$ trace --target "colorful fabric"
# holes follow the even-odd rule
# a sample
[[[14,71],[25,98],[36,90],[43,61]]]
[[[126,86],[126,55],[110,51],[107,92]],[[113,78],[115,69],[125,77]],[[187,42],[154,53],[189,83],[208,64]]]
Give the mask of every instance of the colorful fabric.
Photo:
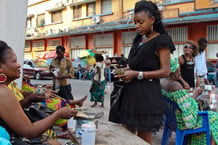
[[[57,97],[59,98],[50,98],[46,100],[46,103],[47,107],[51,109],[52,110],[56,111],[63,107],[71,108],[69,104],[69,101],[61,98],[62,97]],[[67,119],[58,119],[55,123],[55,125],[59,125],[58,126],[62,127],[66,125],[67,125]]]
[[[190,96],[188,91],[184,89],[180,90],[172,92],[167,92],[163,90],[162,91],[163,95],[167,96],[169,99],[177,103],[180,110],[176,110],[175,112],[177,124],[178,128],[182,130],[187,129],[197,128],[202,127],[202,116],[198,116],[198,105],[196,101]],[[218,127],[218,115],[216,112],[208,111],[209,122],[210,132],[211,132],[216,143],[218,144],[218,131],[217,133]],[[201,145],[206,144],[206,137],[205,133],[200,133],[202,134],[196,134],[191,136],[190,143],[192,145]]]
[[[8,131],[7,133],[6,129],[1,126],[0,127],[0,145],[11,145],[10,141],[10,137]]]
[[[29,84],[24,81],[23,82],[22,87],[22,91],[30,92],[34,92],[36,88],[36,87],[33,86]]]
[[[22,101],[24,98],[23,94],[22,94],[20,89],[18,88],[16,83],[14,82],[11,83],[7,86],[15,93],[15,97],[16,97],[18,101]],[[49,137],[50,138],[54,139],[56,138],[56,134],[54,129],[52,128],[51,128],[46,131]],[[23,81],[23,83],[25,86],[23,91],[26,90],[31,91],[29,90],[33,90],[34,92],[34,87],[31,87],[31,85],[26,85],[28,84]]]
[[[59,69],[59,75],[68,75],[72,78],[74,75],[74,71],[72,63],[70,59],[66,57],[65,57],[60,61],[60,63],[58,59],[54,58],[51,63],[51,68],[57,68],[58,71]],[[61,86],[65,86],[69,84],[69,79],[63,79],[59,80]],[[56,81],[54,77],[53,79],[53,83],[55,84],[55,80]]]
[[[93,81],[91,87],[90,91],[91,95],[91,97],[90,101],[103,102],[104,102],[104,97],[105,93],[104,95],[105,87],[105,80],[100,82],[96,81]]]
[[[178,58],[172,58],[171,56],[170,61],[171,65],[170,72],[174,73],[179,67]]]
[[[16,82],[10,82],[12,83],[8,84],[9,89],[10,89],[14,92],[16,97],[18,101],[20,101],[24,99],[24,97],[20,90],[17,86]]]

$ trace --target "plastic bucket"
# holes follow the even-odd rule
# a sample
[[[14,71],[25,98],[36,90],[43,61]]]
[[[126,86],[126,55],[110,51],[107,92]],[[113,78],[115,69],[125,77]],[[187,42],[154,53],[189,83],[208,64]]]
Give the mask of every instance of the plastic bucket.
[[[82,127],[82,136],[81,145],[95,145],[96,128],[95,124],[83,124]]]

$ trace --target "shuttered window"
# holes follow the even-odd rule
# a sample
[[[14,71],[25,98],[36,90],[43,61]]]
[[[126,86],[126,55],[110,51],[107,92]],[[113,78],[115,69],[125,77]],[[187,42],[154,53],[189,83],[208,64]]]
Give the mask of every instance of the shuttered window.
[[[70,58],[73,59],[77,59],[75,58],[79,57],[80,53],[84,50],[86,50],[82,48],[80,49],[70,49]]]
[[[125,57],[128,57],[130,50],[132,46],[133,40],[135,38],[136,34],[136,32],[123,32],[122,35],[122,46],[123,44],[122,49],[122,55],[123,53]]]
[[[208,25],[207,28],[207,36],[208,44],[206,52],[207,50],[207,58],[210,59],[217,59],[216,55],[218,48],[218,25]]]
[[[52,23],[61,22],[62,20],[62,10],[57,10],[59,11],[55,11],[51,12],[52,20],[51,19]]]
[[[80,5],[76,6],[74,6],[73,9],[73,16],[74,20],[76,18],[81,18],[82,16],[82,6]]]
[[[24,52],[30,52],[30,42],[25,42],[25,45]]]
[[[102,0],[102,14],[105,14],[113,12],[112,11],[112,0]]]
[[[96,50],[103,51],[103,50],[107,52],[106,54],[103,54],[103,56],[109,55],[111,58],[113,55],[113,40],[114,42],[113,38],[113,34],[103,34],[101,35],[94,35],[94,47]]]
[[[61,45],[61,39],[57,39],[53,40],[48,40],[47,50],[51,51],[56,49],[56,46]]]
[[[85,36],[81,36],[77,37],[71,37],[69,40],[69,47],[72,48],[84,48],[85,50]]]
[[[37,21],[36,26],[44,26],[45,24],[45,14],[41,14],[37,16]]]
[[[167,29],[167,30],[169,34],[172,38],[173,41],[176,48],[176,49],[172,55],[174,56],[172,57],[178,57],[183,54],[183,50],[184,44],[188,39],[188,28],[186,27],[177,27],[175,28],[171,28]]]
[[[45,49],[44,45],[44,41],[35,41],[37,42],[33,42],[33,47],[32,47],[34,51],[44,51],[44,47]]]
[[[69,48],[71,48],[70,51],[71,56],[70,54],[71,59],[75,59],[80,56],[81,51],[85,50],[85,36],[78,36],[76,37],[70,37],[69,42]]]
[[[94,49],[97,49],[95,50],[107,52],[102,54],[104,57],[105,59],[107,54],[110,58],[111,57],[113,56],[113,47],[101,47],[103,48],[99,47]]]
[[[94,46],[108,46],[109,45],[113,46],[113,34],[103,34],[101,35],[94,35]]]
[[[94,3],[88,3],[87,6],[87,16],[94,16],[96,13],[96,2],[92,2]]]

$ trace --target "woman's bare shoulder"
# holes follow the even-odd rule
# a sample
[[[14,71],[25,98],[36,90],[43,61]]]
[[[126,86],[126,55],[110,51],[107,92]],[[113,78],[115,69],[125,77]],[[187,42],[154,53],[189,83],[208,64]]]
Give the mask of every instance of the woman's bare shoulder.
[[[0,86],[0,100],[1,104],[5,102],[16,100],[15,94],[6,86]]]

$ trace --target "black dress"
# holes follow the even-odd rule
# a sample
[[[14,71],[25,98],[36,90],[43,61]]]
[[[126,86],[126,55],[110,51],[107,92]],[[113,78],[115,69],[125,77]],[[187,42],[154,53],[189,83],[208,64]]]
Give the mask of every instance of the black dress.
[[[182,55],[184,62],[181,66],[180,64],[181,71],[180,69],[181,73],[181,75],[184,80],[188,83],[191,88],[194,88],[195,87],[194,76],[194,61],[187,61],[184,55]],[[183,85],[182,82],[181,84]]]
[[[152,81],[145,79],[142,80],[134,79],[131,82],[125,83],[123,89],[121,97],[122,98],[120,104],[118,112],[110,111],[109,118],[110,121],[127,125],[131,129],[138,131],[151,131],[154,129],[158,129],[162,125],[163,117],[164,106],[162,98],[161,88],[159,79],[152,79]],[[156,56],[155,51],[162,48],[167,48],[171,50],[171,51],[175,50],[174,44],[169,36],[164,34],[161,34],[144,43],[139,43],[142,41],[138,41],[134,43],[132,49],[131,47],[130,53],[128,59],[128,63],[131,70],[142,71],[152,71],[160,69],[160,60],[158,56]]]

